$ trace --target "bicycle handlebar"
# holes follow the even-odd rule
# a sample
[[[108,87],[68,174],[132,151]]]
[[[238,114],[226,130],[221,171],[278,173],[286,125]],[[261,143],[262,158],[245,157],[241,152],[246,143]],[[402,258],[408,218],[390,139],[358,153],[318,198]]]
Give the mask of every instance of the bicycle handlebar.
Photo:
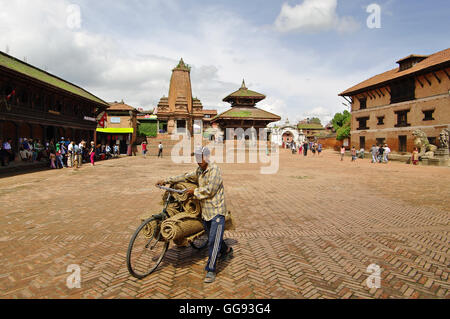
[[[169,191],[170,192],[174,192],[180,194],[186,193],[187,189],[182,190],[178,190],[171,188],[163,186],[156,186],[159,188],[163,190]]]

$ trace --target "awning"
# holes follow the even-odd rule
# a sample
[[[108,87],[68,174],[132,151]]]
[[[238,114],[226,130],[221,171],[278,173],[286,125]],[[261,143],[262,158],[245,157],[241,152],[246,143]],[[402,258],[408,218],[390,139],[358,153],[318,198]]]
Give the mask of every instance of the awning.
[[[97,128],[97,132],[102,133],[121,134],[132,134],[134,133],[134,129],[132,128]]]

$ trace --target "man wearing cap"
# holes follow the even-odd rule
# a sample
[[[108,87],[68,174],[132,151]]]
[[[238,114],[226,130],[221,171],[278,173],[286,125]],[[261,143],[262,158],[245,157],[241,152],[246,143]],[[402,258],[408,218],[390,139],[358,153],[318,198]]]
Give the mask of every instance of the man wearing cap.
[[[223,239],[223,235],[225,228],[225,217],[227,212],[225,200],[223,181],[220,168],[214,163],[210,163],[210,152],[208,148],[197,148],[194,154],[196,161],[199,167],[192,172],[178,176],[169,178],[158,182],[157,186],[182,182],[190,182],[199,185],[195,190],[189,190],[188,194],[195,197],[200,200],[202,211],[202,218],[206,233],[209,235],[208,245],[209,249],[209,258],[205,269],[207,272],[205,279],[205,283],[210,283],[214,282],[216,275],[216,266],[219,253],[221,254],[221,259],[225,260],[233,257],[233,249],[227,246]]]

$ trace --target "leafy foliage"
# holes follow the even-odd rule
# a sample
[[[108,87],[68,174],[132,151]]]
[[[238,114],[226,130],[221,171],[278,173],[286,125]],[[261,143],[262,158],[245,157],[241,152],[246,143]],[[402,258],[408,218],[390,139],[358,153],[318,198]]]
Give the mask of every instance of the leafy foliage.
[[[139,126],[138,130],[138,134],[141,136],[153,137],[157,137],[158,131],[157,123],[155,122],[153,123],[141,123]]]
[[[351,123],[351,113],[345,110],[343,113],[338,113],[336,114],[331,122],[335,131],[337,132],[337,140],[343,140],[346,138],[350,137]]]

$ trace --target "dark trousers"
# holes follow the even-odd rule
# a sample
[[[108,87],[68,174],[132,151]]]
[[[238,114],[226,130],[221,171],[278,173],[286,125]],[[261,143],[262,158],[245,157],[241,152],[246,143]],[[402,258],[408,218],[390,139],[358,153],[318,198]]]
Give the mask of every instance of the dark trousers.
[[[228,251],[228,247],[223,240],[223,236],[225,229],[225,217],[221,215],[218,215],[210,221],[203,221],[204,227],[207,234],[209,234],[208,244],[209,252],[209,258],[205,270],[208,272],[216,272],[217,261],[219,254],[224,254]]]
[[[6,155],[4,150],[0,150],[0,161],[2,166],[5,166],[5,158],[7,158],[7,155]]]
[[[158,157],[163,157],[163,151],[164,150],[160,149],[159,148]]]

